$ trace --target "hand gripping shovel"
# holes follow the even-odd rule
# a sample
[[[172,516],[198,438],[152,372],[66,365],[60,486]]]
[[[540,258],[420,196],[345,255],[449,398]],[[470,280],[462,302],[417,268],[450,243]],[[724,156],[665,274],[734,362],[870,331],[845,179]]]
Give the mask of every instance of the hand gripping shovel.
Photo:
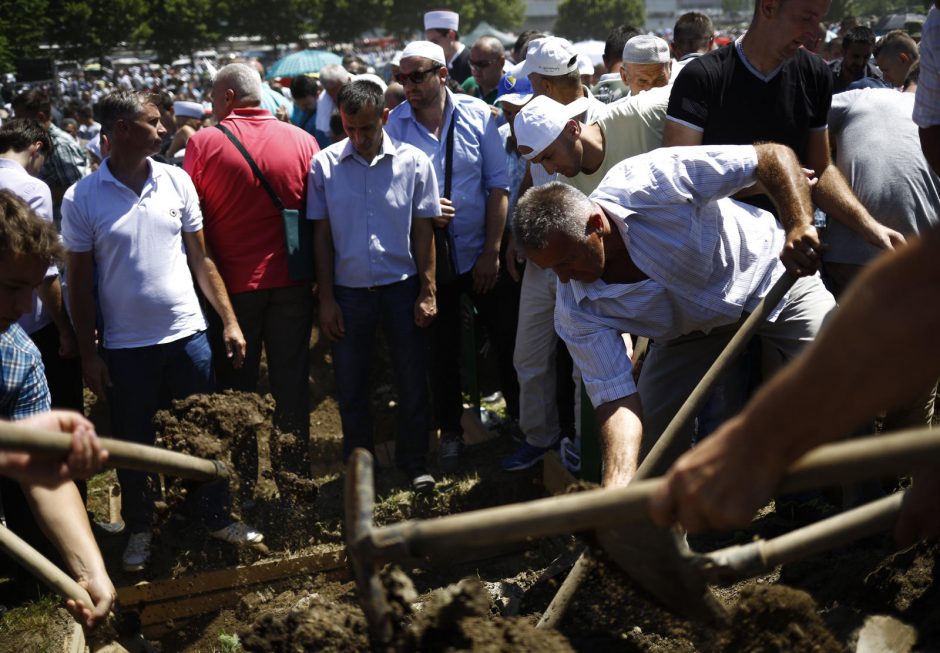
[[[384,588],[375,570],[384,562],[396,562],[418,566],[430,558],[447,559],[459,551],[512,543],[546,536],[600,529],[607,532],[616,523],[628,537],[632,523],[648,523],[647,501],[662,479],[637,480],[624,488],[593,490],[427,520],[411,520],[380,528],[373,527],[372,514],[374,491],[371,454],[358,448],[351,455],[346,482],[346,522],[347,552],[355,574],[361,603],[368,621],[373,645],[379,647],[389,642],[393,634],[393,618]],[[929,428],[823,446],[805,455],[791,467],[777,491],[790,492],[896,473],[940,463],[940,437]],[[707,588],[710,580],[748,566],[727,561],[731,557],[700,556],[679,548],[680,555],[674,557],[675,567],[663,569],[656,579],[686,588]],[[671,608],[690,614],[701,614],[702,594],[683,595],[681,589],[657,594]],[[752,560],[757,556],[756,568],[785,561],[812,549],[804,539],[779,548],[785,556],[761,558],[762,552],[738,556]],[[633,553],[620,548],[625,538],[599,538],[602,546],[618,565]],[[880,517],[879,526],[891,520],[892,510],[887,518]],[[856,518],[856,534],[867,532],[858,527]]]
[[[228,469],[221,461],[211,460],[145,445],[107,438],[99,438],[100,443],[109,453],[106,467],[122,468],[169,475],[199,481],[223,480],[228,478]],[[28,428],[0,421],[0,450],[12,450],[36,453],[68,454],[71,447],[71,435],[66,433]]]

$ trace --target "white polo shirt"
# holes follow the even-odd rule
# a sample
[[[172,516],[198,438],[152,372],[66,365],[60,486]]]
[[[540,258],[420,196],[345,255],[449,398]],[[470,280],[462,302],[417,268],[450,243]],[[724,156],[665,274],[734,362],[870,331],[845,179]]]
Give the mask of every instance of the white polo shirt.
[[[197,299],[182,239],[182,232],[196,232],[202,229],[202,217],[195,186],[183,170],[148,159],[151,172],[140,196],[112,176],[107,157],[96,172],[70,187],[64,197],[62,207],[62,233],[65,245],[72,252],[93,252],[97,270],[98,299],[104,322],[104,347],[111,349],[133,348],[171,342],[206,329],[206,323]]]

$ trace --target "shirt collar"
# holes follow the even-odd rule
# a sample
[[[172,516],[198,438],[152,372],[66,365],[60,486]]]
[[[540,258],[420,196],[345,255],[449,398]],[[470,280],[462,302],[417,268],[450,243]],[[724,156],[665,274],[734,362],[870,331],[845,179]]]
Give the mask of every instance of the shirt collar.
[[[240,108],[234,108],[230,114],[225,119],[245,118],[260,119],[277,119],[269,111],[260,107],[242,107]]]
[[[378,152],[371,162],[367,162],[357,153],[348,137],[338,159],[343,162],[346,158],[352,157],[365,165],[370,167],[386,156],[395,156],[396,152],[393,142],[386,131],[383,128],[383,138]]]
[[[0,158],[0,168],[6,168],[14,170],[21,171],[24,173],[29,174],[23,166],[17,161],[10,159]]]
[[[743,44],[744,34],[734,41],[735,50],[748,71],[763,82],[768,82],[774,78],[783,67],[786,61],[781,62],[773,71],[765,75],[750,63],[745,54],[743,48]]]
[[[108,164],[110,158],[108,155],[100,164],[98,171],[103,181],[126,187],[124,183],[117,179],[112,173]],[[154,182],[163,175],[163,171],[159,167],[154,165],[154,161],[149,157],[147,157],[150,172],[148,177],[147,184]]]

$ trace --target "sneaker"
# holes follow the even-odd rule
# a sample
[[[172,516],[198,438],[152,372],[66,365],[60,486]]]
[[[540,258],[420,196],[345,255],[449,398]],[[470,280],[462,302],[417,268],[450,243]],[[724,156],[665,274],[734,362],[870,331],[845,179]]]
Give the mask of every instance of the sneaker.
[[[568,437],[563,437],[560,443],[560,455],[562,462],[568,471],[574,474],[580,473],[581,467],[580,447],[576,441]]]
[[[234,521],[226,527],[210,532],[210,536],[216,539],[238,546],[260,544],[264,538],[263,534],[252,527],[240,521]]]
[[[526,469],[538,463],[552,447],[540,447],[534,446],[524,441],[516,451],[502,460],[502,468],[506,471],[516,471]]]
[[[426,473],[415,475],[412,479],[411,484],[413,491],[417,494],[428,494],[432,492],[435,486],[436,482],[433,476]]]
[[[454,432],[443,433],[439,446],[438,456],[441,469],[445,472],[453,472],[458,468],[461,454],[464,448],[464,444],[462,434]]]
[[[122,562],[124,570],[130,572],[140,571],[144,569],[150,558],[151,548],[152,532],[147,531],[131,534],[122,556]]]

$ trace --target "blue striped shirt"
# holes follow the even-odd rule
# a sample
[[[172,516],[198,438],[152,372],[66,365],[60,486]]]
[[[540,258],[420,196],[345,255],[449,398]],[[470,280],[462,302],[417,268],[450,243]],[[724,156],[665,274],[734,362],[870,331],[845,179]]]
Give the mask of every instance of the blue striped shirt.
[[[557,284],[555,325],[581,371],[592,403],[596,406],[637,392],[621,337],[621,332],[667,340],[695,331],[706,331],[738,321],[745,312],[752,311],[785,269],[777,257],[785,242],[785,233],[772,214],[726,197],[752,184],[758,159],[753,145],[665,148],[625,160],[611,169],[590,198],[602,207],[621,233],[635,265],[650,278],[634,284],[607,284],[601,280],[588,284],[573,281]],[[774,319],[784,303],[769,316]]]
[[[34,343],[17,324],[13,324],[0,335],[0,417],[7,419],[17,420],[51,410],[51,399],[40,354]]]

